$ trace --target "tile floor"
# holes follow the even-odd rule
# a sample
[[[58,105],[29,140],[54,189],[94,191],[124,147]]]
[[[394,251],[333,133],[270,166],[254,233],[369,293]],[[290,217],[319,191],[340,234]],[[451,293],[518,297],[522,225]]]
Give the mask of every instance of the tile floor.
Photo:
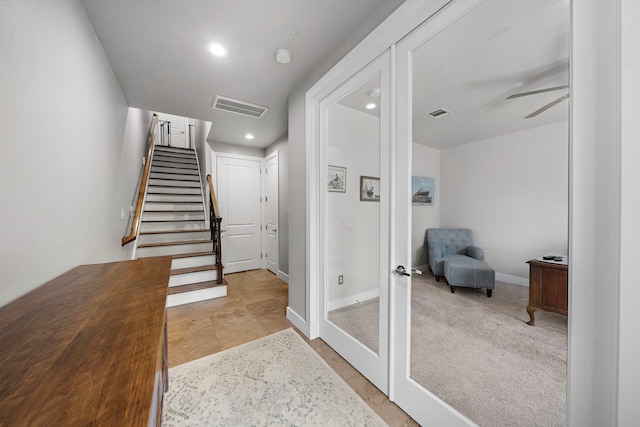
[[[286,318],[286,308],[288,301],[288,285],[267,270],[255,270],[247,272],[225,275],[228,285],[228,294],[225,298],[175,307],[168,309],[168,347],[170,367],[203,357],[256,339],[293,326]],[[332,349],[320,339],[309,341],[301,334],[310,345],[358,394],[390,427],[402,427],[417,426],[419,425],[382,393]]]

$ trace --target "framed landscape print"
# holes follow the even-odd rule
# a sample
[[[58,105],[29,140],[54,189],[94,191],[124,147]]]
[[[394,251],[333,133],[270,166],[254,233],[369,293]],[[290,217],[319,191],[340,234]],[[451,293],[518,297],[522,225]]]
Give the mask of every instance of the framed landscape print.
[[[412,176],[412,205],[434,205],[434,198],[435,182],[433,178],[425,177]]]
[[[380,201],[380,180],[378,177],[360,176],[360,201]]]
[[[337,166],[328,166],[327,185],[328,191],[333,192],[339,192],[346,193],[346,168]]]

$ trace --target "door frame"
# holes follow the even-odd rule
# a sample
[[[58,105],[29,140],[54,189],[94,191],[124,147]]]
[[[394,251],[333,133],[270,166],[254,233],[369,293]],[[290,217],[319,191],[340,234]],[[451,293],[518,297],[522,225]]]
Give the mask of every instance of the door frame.
[[[276,271],[274,274],[280,276],[279,236],[280,231],[279,192],[279,151],[277,149],[263,157],[262,168],[265,172],[261,193],[261,197],[265,197],[268,195],[267,186],[267,176],[268,172],[267,167],[267,162],[275,157],[276,160],[278,176],[276,178],[275,194],[276,214],[276,227],[277,227],[275,235],[276,241]],[[263,258],[263,268],[268,270],[268,265],[266,253],[268,235],[265,204],[261,205],[263,211],[262,222],[263,228],[261,229],[262,233],[262,245],[265,255]]]

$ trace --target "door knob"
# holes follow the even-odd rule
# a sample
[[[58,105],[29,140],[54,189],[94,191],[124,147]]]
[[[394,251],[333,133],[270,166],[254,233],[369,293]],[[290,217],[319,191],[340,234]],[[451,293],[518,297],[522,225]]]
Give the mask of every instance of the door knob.
[[[406,272],[406,270],[404,266],[400,265],[398,265],[395,271],[400,275],[405,276],[410,276],[410,274]]]

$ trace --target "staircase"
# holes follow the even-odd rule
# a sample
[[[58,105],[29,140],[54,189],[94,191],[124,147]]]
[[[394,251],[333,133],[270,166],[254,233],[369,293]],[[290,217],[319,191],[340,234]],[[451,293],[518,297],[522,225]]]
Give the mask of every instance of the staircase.
[[[219,283],[214,246],[205,214],[205,204],[196,155],[194,150],[155,145],[138,237],[137,258],[167,255],[173,256],[169,286],[168,307],[225,296],[227,292],[226,283]]]

